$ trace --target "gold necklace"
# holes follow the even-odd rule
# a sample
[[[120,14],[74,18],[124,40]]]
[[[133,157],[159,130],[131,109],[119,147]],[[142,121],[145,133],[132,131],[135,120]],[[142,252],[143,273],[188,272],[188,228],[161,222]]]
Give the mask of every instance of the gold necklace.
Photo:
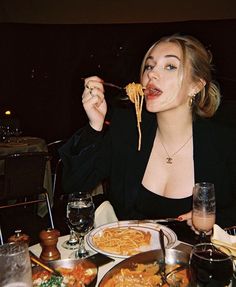
[[[176,154],[184,148],[191,139],[192,138],[192,134],[182,146],[181,144],[181,147],[171,155],[168,152],[166,148],[162,142],[160,136],[159,137],[160,142],[165,151],[167,156],[166,161],[167,164],[172,164],[173,158]]]

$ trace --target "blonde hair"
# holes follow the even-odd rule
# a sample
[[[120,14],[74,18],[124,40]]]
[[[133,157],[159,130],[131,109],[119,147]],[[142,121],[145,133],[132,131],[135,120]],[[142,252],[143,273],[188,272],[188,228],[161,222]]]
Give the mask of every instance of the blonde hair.
[[[212,117],[215,113],[219,106],[221,97],[219,88],[216,83],[212,82],[212,69],[213,69],[211,64],[212,56],[210,52],[206,50],[202,43],[194,37],[186,35],[184,36],[176,34],[170,36],[164,37],[159,40],[152,45],[147,52],[142,62],[140,72],[140,79],[142,76],[144,71],[145,65],[147,58],[154,47],[160,43],[165,42],[169,42],[174,43],[180,46],[182,50],[183,60],[183,66],[186,62],[186,59],[188,59],[191,67],[192,77],[193,81],[197,81],[202,80],[206,82],[205,87],[196,94],[193,99],[192,104],[192,112],[202,117]]]

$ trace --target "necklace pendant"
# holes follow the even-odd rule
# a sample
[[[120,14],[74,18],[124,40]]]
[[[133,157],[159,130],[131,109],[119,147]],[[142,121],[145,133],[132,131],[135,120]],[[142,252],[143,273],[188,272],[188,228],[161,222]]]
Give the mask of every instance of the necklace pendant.
[[[173,159],[171,157],[167,157],[166,160],[167,165],[168,164],[172,164]]]

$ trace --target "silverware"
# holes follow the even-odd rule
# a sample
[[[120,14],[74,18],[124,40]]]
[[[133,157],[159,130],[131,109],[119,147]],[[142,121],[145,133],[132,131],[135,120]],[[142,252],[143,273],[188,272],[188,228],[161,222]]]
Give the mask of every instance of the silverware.
[[[165,223],[176,222],[180,221],[176,218],[165,218],[163,219],[157,219],[153,220],[153,222],[158,223]]]
[[[176,218],[165,218],[161,219],[149,219],[139,220],[137,221],[142,223],[142,222],[146,223],[145,222],[149,223],[147,222],[152,223],[169,223],[174,222],[178,222],[180,221]]]
[[[122,87],[112,83],[108,82],[102,82],[103,85],[115,88],[121,90],[126,89]],[[86,79],[82,77],[81,80],[85,80]]]
[[[159,234],[159,239],[161,247],[162,255],[162,262],[159,263],[160,269],[159,271],[161,276],[162,280],[163,283],[167,284],[168,287],[169,285],[166,279],[166,253],[164,240],[164,236],[165,236],[163,231],[164,230],[160,229]]]
[[[122,97],[119,98],[122,100],[129,100],[129,98],[126,93],[126,91],[125,93],[126,87],[122,87],[118,85],[108,82],[102,82],[103,85],[106,86],[117,89],[121,91]],[[82,77],[81,80],[85,80],[86,79]],[[87,87],[87,84],[86,87],[88,88],[90,87]],[[142,88],[145,89],[145,87]],[[90,89],[92,89],[91,87]]]
[[[63,277],[60,272],[50,267],[45,263],[37,256],[31,251],[29,249],[30,260],[34,263],[40,266],[44,269],[48,271],[53,275],[59,277]]]

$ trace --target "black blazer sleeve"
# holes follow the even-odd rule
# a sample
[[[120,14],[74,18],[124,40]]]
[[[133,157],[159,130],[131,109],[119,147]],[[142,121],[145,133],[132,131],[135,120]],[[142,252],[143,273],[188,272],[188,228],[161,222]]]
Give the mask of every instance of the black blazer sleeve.
[[[214,183],[216,196],[216,223],[223,227],[236,225],[236,131],[234,127],[227,127],[209,120],[198,120],[194,125],[194,156],[195,178],[195,182],[206,181]]]

